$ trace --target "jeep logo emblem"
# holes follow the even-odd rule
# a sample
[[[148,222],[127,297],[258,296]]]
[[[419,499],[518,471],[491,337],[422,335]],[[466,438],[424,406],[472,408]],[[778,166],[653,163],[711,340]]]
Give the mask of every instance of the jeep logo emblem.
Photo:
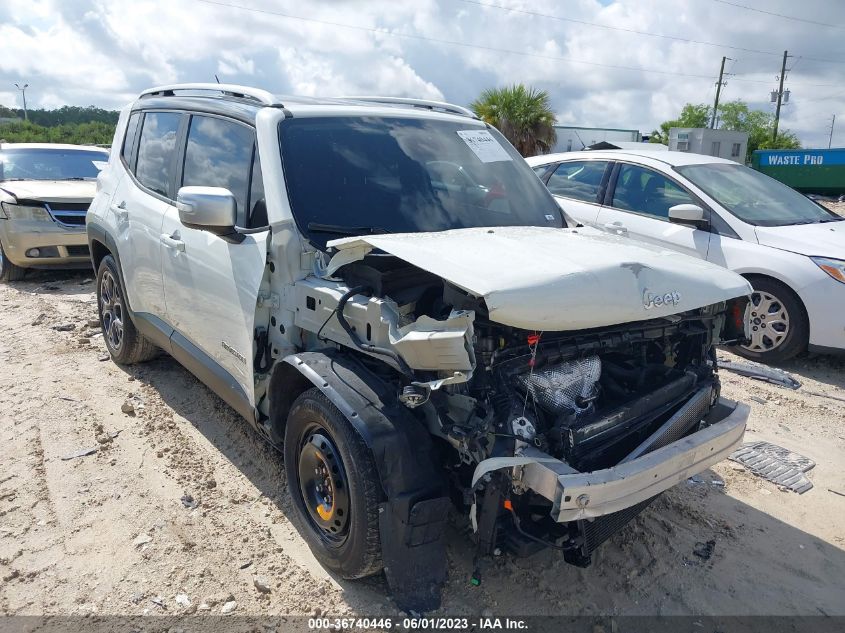
[[[663,294],[657,294],[653,293],[646,289],[643,294],[643,304],[646,310],[656,307],[668,305],[676,306],[680,303],[681,297],[680,293],[676,291],[670,291]]]

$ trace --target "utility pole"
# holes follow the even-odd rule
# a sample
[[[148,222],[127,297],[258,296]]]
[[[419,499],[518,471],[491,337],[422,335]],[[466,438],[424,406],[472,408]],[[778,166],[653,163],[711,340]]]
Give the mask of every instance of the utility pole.
[[[782,66],[779,81],[779,87],[777,95],[777,102],[774,122],[773,141],[776,141],[778,130],[780,113],[783,95],[783,87],[786,71],[786,66],[788,55],[788,51],[784,51]]]
[[[25,91],[28,86],[28,83],[26,83],[21,87],[18,83],[14,83],[15,87],[22,92],[23,104],[24,113],[25,117],[25,120],[28,120],[27,104],[26,103]]]
[[[721,64],[718,82],[716,84],[716,92],[714,105],[711,117],[710,129],[714,129],[715,128],[718,105],[719,105],[721,87],[727,84],[723,80],[725,61],[731,59],[723,56]]]
[[[831,123],[830,127],[830,131],[828,148],[830,149],[832,144],[832,140],[835,122],[836,116],[837,115],[833,114]]]

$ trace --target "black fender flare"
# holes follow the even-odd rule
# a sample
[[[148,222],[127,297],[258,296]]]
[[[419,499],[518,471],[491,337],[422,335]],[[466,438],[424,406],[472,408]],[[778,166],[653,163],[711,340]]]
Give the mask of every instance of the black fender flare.
[[[116,241],[112,235],[107,229],[97,222],[93,221],[86,224],[87,235],[92,262],[92,266],[96,276],[98,269],[98,263],[96,259],[96,254],[98,250],[97,244],[101,244],[106,250],[115,260],[118,270],[122,287],[126,290],[127,286],[123,277],[123,271]],[[124,299],[126,303],[130,316],[134,315],[131,305],[127,290]]]
[[[450,505],[444,475],[433,455],[434,448],[428,429],[396,400],[394,391],[374,374],[360,365],[352,355],[334,350],[325,350],[287,355],[274,369],[274,376],[290,376],[290,367],[320,390],[343,414],[371,450],[379,475],[384,500],[379,507],[381,544],[386,576],[395,600],[401,608],[418,612],[430,611],[439,607],[441,589],[447,577],[447,563],[443,536]],[[278,420],[280,412],[276,411],[270,418]],[[271,386],[271,394],[280,392]]]

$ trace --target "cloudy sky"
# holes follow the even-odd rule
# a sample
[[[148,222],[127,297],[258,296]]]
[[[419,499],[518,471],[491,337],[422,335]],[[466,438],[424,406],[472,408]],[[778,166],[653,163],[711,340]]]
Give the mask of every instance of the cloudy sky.
[[[259,86],[281,94],[323,95],[366,94],[409,96],[468,104],[482,89],[521,81],[548,90],[560,124],[638,129],[645,132],[677,114],[684,103],[712,103],[721,57],[731,57],[723,100],[740,98],[767,110],[784,49],[790,52],[786,85],[792,92],[784,111],[781,124],[795,132],[806,146],[826,146],[831,115],[838,115],[833,145],[845,146],[845,0],[449,0],[1,0],[0,5],[0,105],[21,104],[13,82],[28,82],[27,96],[30,107],[54,107],[66,104],[119,108],[144,87],[174,82],[219,81]]]

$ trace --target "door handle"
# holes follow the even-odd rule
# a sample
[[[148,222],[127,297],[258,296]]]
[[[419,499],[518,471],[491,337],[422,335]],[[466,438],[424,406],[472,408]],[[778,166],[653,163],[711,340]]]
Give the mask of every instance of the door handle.
[[[185,252],[185,243],[181,241],[180,236],[178,230],[171,235],[163,234],[160,235],[160,242],[167,247],[175,250],[181,252]]]
[[[119,222],[123,222],[128,220],[128,211],[126,211],[126,205],[125,201],[121,201],[120,203],[116,205],[112,204],[110,208],[116,217]]]
[[[616,222],[606,223],[603,225],[605,229],[622,235],[627,235],[628,229],[621,222],[617,221]]]

